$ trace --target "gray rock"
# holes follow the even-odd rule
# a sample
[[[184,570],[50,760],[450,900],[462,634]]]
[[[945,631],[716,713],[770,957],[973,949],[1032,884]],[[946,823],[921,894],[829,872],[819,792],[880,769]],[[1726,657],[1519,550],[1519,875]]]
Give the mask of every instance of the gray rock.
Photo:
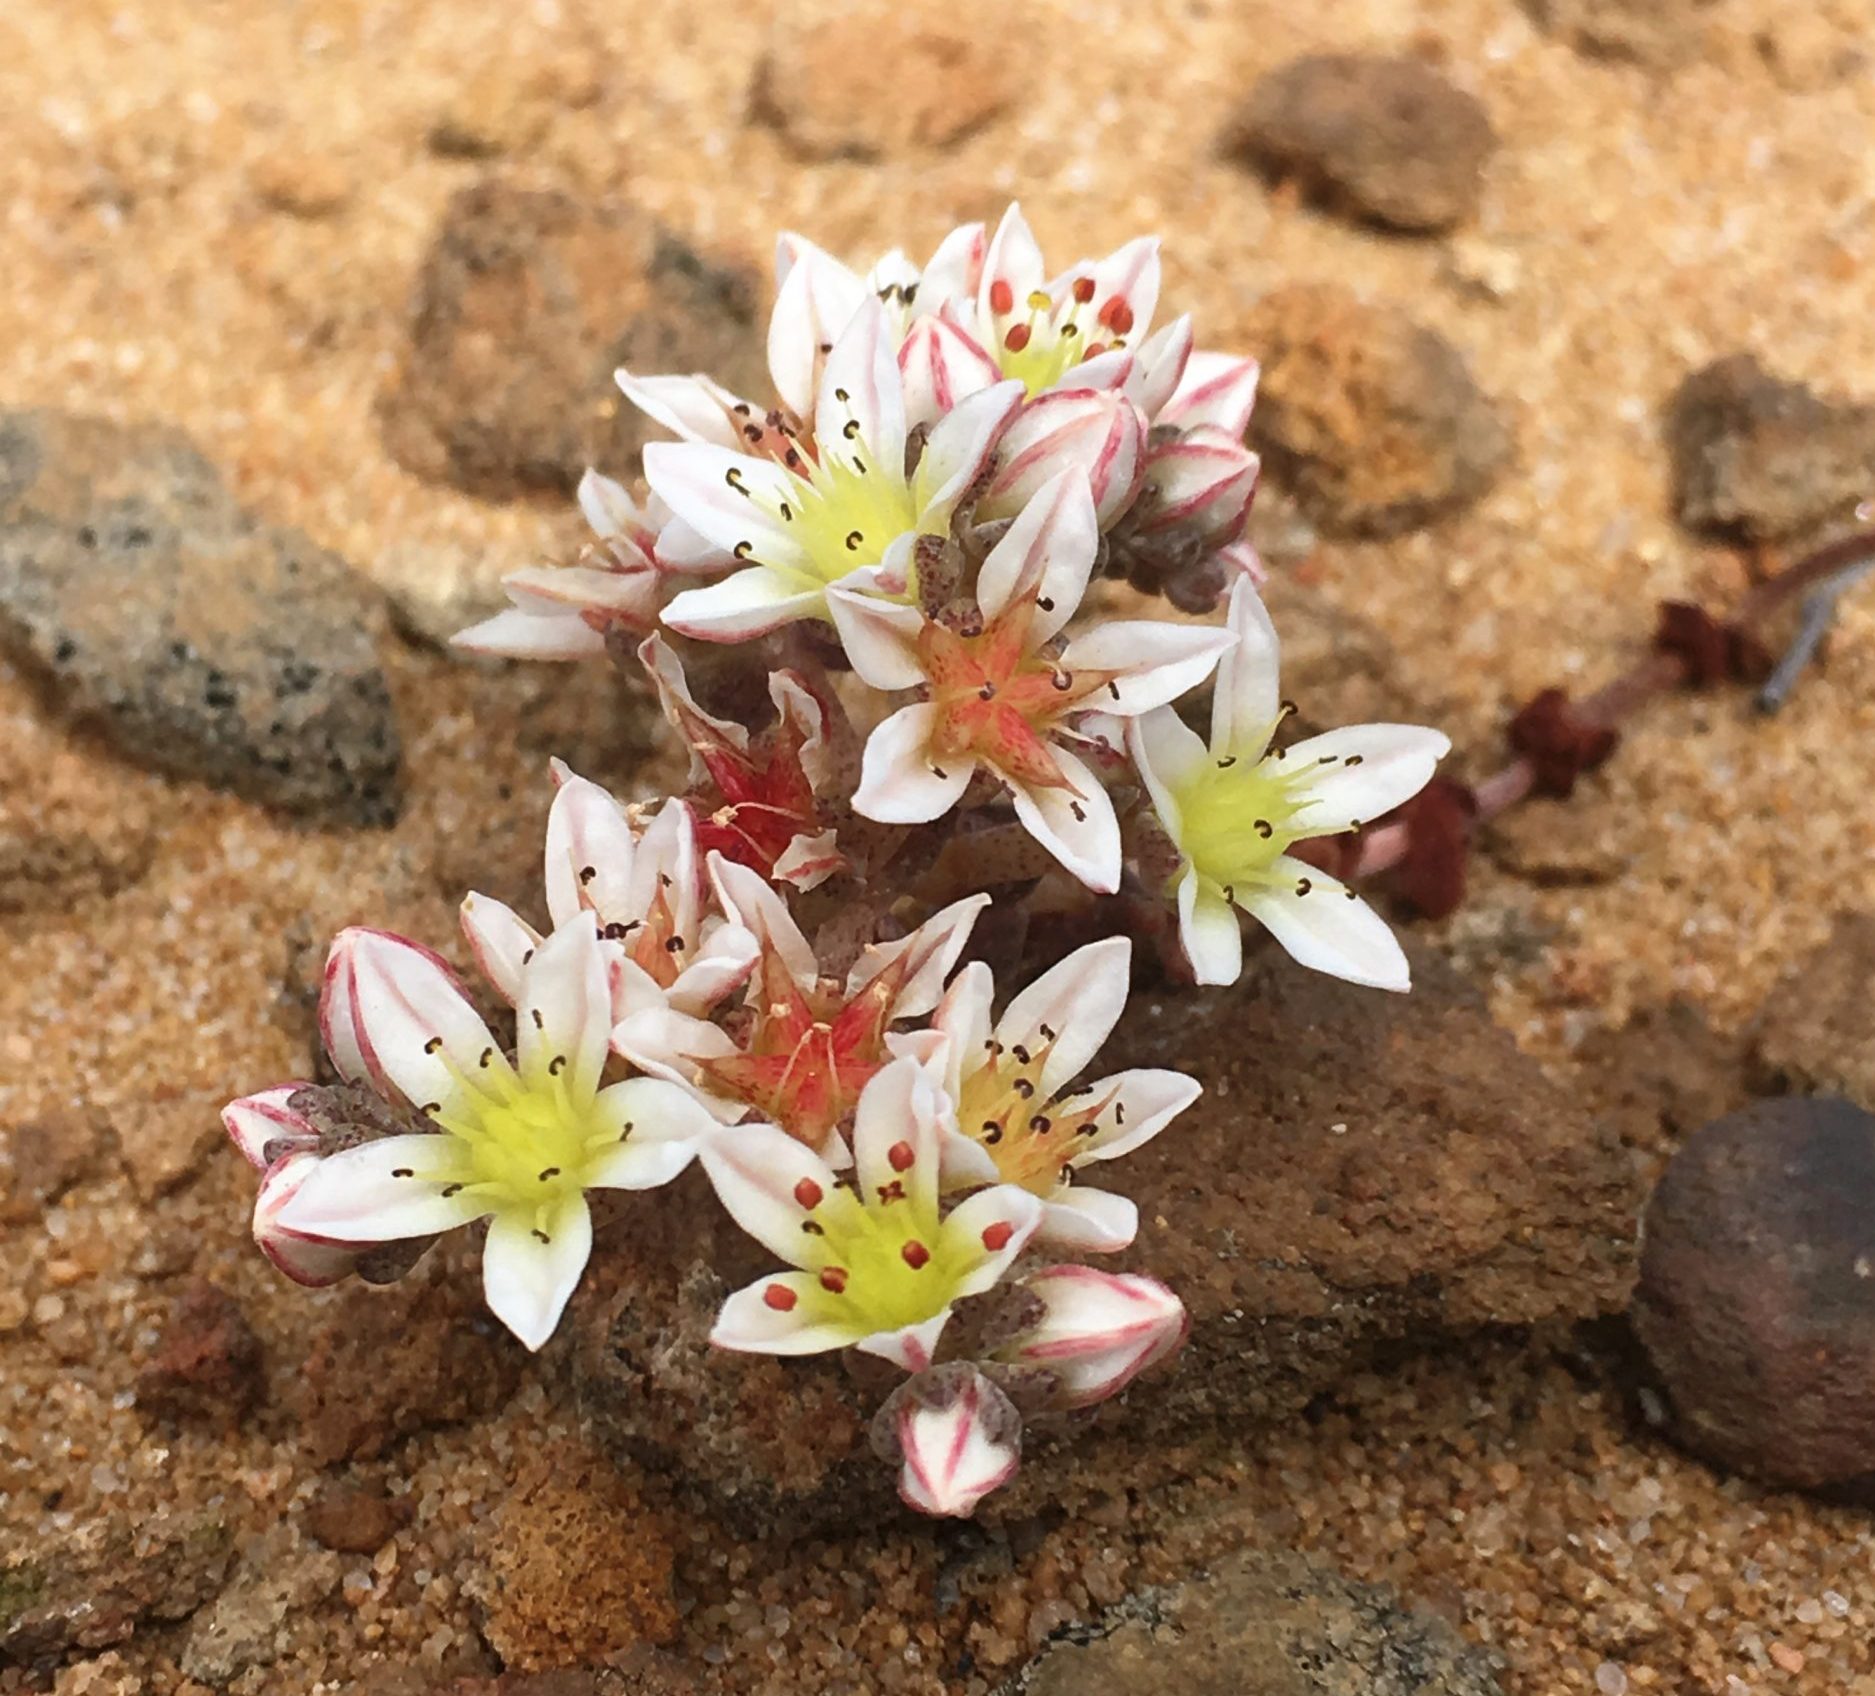
[[[1244,1549],[1223,1562],[1207,1577],[1137,1599],[1120,1609],[1099,1636],[1053,1644],[1017,1680],[1013,1690],[1025,1696],[1153,1696],[1172,1690],[1183,1696],[1499,1696],[1495,1659],[1433,1616],[1406,1610],[1389,1590],[1353,1581],[1296,1555]]]
[[[1670,1394],[1675,1432],[1688,1447],[1730,1469],[1780,1486],[1849,1488],[1866,1498],[1875,1490],[1875,1220],[1875,1118],[1838,1099],[1790,1098],[1763,1102],[1713,1122],[1694,1135],[1673,1159],[1646,1210],[1640,1280],[1633,1306],[1634,1325]]]
[[[1359,215],[1404,232],[1435,232],[1450,228],[1474,212],[1482,189],[1484,167],[1498,141],[1482,103],[1416,58],[1359,54],[1325,54],[1305,57],[1273,70],[1258,82],[1232,128],[1231,144],[1278,175],[1298,177],[1306,187]]]
[[[376,597],[343,563],[296,532],[263,525],[233,502],[212,467],[179,431],[47,412],[0,414],[0,634],[43,673],[52,695],[74,718],[96,728],[127,757],[172,775],[197,778],[290,811],[386,824],[397,810],[399,745],[388,688],[370,636]]]
[[[1665,423],[1678,516],[1690,528],[1758,539],[1797,535],[1849,514],[1875,490],[1875,404],[1819,396],[1803,385],[1774,379],[1750,354],[1736,354],[1715,362],[1688,376],[1669,403]]]
[[[589,465],[624,475],[644,441],[663,434],[620,395],[612,374],[621,365],[648,372],[706,370],[740,393],[766,392],[753,282],[739,270],[707,258],[626,205],[584,202],[557,190],[523,188],[493,176],[461,190],[451,201],[417,277],[406,357],[378,403],[384,441],[396,460],[420,476],[451,482],[489,498],[571,489]]]
[[[252,1554],[216,1602],[193,1620],[180,1662],[188,1677],[221,1688],[249,1669],[272,1665],[289,1646],[288,1616],[319,1601],[338,1587],[344,1566],[337,1554],[295,1547],[289,1535],[277,1530]]]

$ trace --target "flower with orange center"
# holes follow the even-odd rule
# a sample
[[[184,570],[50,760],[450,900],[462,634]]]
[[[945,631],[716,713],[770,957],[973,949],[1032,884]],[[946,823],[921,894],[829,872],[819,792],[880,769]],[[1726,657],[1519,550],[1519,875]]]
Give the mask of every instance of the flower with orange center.
[[[1058,639],[1084,597],[1100,541],[1094,504],[1085,475],[1073,467],[1056,475],[1032,498],[985,559],[976,582],[977,615],[961,627],[929,618],[918,609],[839,589],[829,593],[829,607],[856,672],[876,689],[920,689],[924,698],[888,716],[869,737],[854,806],[862,815],[887,823],[914,824],[938,818],[956,804],[980,768],[1007,787],[1020,822],[1069,870],[1102,893],[1118,888],[1122,848],[1114,809],[1097,776],[1071,748],[1074,715],[1094,708],[1124,718],[1164,705],[1202,681],[1236,638],[1216,628],[1151,621],[1109,621],[1064,644]]]
[[[751,869],[714,853],[709,856],[709,873],[725,912],[757,938],[758,958],[743,1005],[722,1025],[677,1019],[639,1021],[614,1033],[623,1052],[644,1070],[687,1084],[727,1124],[753,1113],[829,1159],[839,1157],[841,1126],[851,1118],[866,1084],[899,1055],[928,1058],[938,1042],[929,1032],[899,1033],[893,1026],[931,1012],[989,897],[975,895],[946,908],[905,938],[868,947],[845,981],[823,977],[813,952],[777,891]]]
[[[945,1183],[951,1190],[989,1183],[1017,1184],[1045,1202],[1039,1238],[1063,1247],[1105,1252],[1125,1248],[1135,1236],[1138,1212],[1130,1199],[1073,1183],[1076,1169],[1120,1157],[1152,1139],[1201,1093],[1197,1081],[1169,1069],[1130,1069],[1077,1087],[1075,1081],[1107,1038],[1125,1007],[1130,982],[1131,942],[1111,937],[1078,949],[1015,997],[999,1020],[992,1021],[993,984],[988,966],[975,961],[960,971],[937,1009],[933,1025],[947,1039],[942,1064],[955,1115],[945,1149]]]

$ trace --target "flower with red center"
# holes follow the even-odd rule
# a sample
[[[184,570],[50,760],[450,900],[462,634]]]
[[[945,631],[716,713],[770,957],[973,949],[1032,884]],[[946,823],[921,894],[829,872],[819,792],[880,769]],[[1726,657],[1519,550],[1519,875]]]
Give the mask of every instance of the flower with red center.
[[[1118,889],[1122,848],[1112,803],[1092,769],[1069,747],[1075,716],[1094,709],[1125,718],[1168,703],[1203,680],[1235,638],[1215,628],[1148,621],[1107,621],[1062,646],[1057,639],[1084,597],[1098,546],[1098,523],[1085,477],[1071,469],[1052,479],[1024,509],[984,561],[976,585],[976,614],[962,623],[933,619],[914,609],[836,589],[829,602],[855,670],[876,689],[920,689],[924,698],[889,715],[867,740],[855,809],[883,823],[912,824],[936,819],[957,803],[980,768],[1008,787],[1020,821],[1064,866],[1097,891]]]
[[[992,1021],[993,978],[987,965],[974,961],[958,973],[937,1010],[933,1025],[945,1035],[944,1075],[953,1113],[944,1155],[946,1187],[966,1188],[985,1183],[1016,1183],[1045,1202],[1040,1238],[1065,1247],[1100,1252],[1118,1251],[1134,1240],[1138,1212],[1131,1199],[1072,1182],[1076,1169],[1125,1155],[1153,1138],[1202,1092],[1197,1081],[1173,1070],[1150,1068],[1128,1070],[1076,1087],[1075,1081],[1107,1038],[1125,1008],[1130,982],[1132,946],[1126,938],[1107,938],[1073,952],[1014,998],[999,1020]]]
[[[844,982],[822,976],[814,954],[775,888],[747,867],[711,854],[709,873],[726,914],[756,936],[760,954],[742,1006],[722,1025],[676,1020],[642,1020],[614,1033],[624,1053],[649,1072],[687,1083],[727,1123],[751,1112],[830,1158],[840,1151],[839,1127],[853,1114],[864,1086],[900,1054],[924,1058],[936,1048],[930,1033],[898,1033],[893,1026],[931,1012],[989,897],[971,896],[941,911],[904,939],[869,946]]]
[[[946,1213],[940,1200],[939,1155],[943,1096],[916,1060],[904,1057],[876,1074],[860,1096],[855,1119],[852,1172],[846,1181],[804,1144],[769,1126],[728,1128],[705,1140],[701,1159],[719,1198],[740,1226],[797,1270],[762,1277],[727,1300],[711,1336],[718,1347],[791,1356],[853,1347],[917,1371],[929,1366],[955,1303],[993,1288],[1025,1248],[1041,1215],[1037,1198],[1011,1185],[982,1190]]]
[[[638,653],[658,690],[665,716],[691,749],[698,844],[805,892],[847,865],[833,831],[822,819],[818,794],[829,782],[828,709],[795,671],[771,672],[768,689],[776,710],[776,723],[753,738],[743,726],[705,713],[691,695],[678,655],[657,635],[642,644]]]

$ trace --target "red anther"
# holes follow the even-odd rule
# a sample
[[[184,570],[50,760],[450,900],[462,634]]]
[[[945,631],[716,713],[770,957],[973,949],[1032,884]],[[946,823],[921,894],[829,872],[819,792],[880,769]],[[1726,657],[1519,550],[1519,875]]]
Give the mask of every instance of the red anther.
[[[796,1185],[793,1192],[795,1200],[803,1209],[811,1211],[820,1203],[824,1196],[822,1188],[813,1179],[804,1177]]]
[[[904,1261],[913,1271],[921,1269],[929,1263],[931,1256],[929,1249],[922,1243],[914,1239],[905,1243],[900,1251]]]
[[[1010,327],[1004,338],[1005,347],[1009,352],[1020,353],[1029,343],[1032,336],[1031,326],[1026,323],[1018,323]]]
[[[771,1284],[764,1290],[763,1299],[766,1306],[775,1311],[784,1313],[792,1311],[796,1307],[798,1298],[795,1292],[786,1286],[778,1284]]]
[[[1620,734],[1612,727],[1583,721],[1564,690],[1553,688],[1542,690],[1516,714],[1507,730],[1510,746],[1531,764],[1534,792],[1563,799],[1572,794],[1578,777],[1605,762],[1618,743]]]
[[[1115,296],[1106,302],[1098,316],[1098,321],[1105,325],[1117,336],[1124,336],[1130,331],[1135,321],[1132,309],[1123,296]]]
[[[993,1253],[1002,1251],[1008,1244],[1014,1235],[1014,1225],[1007,1221],[997,1221],[984,1229],[981,1235],[985,1248]]]
[[[909,1170],[915,1164],[915,1151],[908,1142],[901,1141],[893,1145],[888,1152],[888,1160],[894,1170],[901,1173]]]
[[[1084,304],[1092,300],[1096,291],[1096,285],[1093,277],[1081,277],[1076,280],[1072,288],[1073,298],[1078,302]]]
[[[1752,634],[1733,622],[1718,619],[1695,604],[1665,600],[1660,604],[1654,642],[1656,649],[1679,658],[1686,670],[1688,686],[1701,688],[1728,681],[1760,683],[1772,668],[1771,656]]]
[[[848,1274],[845,1269],[829,1266],[819,1271],[819,1282],[824,1289],[836,1295],[843,1294],[847,1286]]]
[[[1013,287],[1007,279],[996,279],[991,284],[989,291],[989,303],[993,313],[1006,314],[1012,310],[1014,302]]]
[[[1447,917],[1461,905],[1465,895],[1477,804],[1471,788],[1456,780],[1436,775],[1421,791],[1396,810],[1391,819],[1407,829],[1409,845],[1391,875],[1391,886],[1402,901],[1429,920]]]

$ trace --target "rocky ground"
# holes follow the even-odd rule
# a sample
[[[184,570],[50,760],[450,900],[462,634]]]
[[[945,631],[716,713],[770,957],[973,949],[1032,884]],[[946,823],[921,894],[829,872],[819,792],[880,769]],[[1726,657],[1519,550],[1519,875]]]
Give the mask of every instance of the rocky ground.
[[[1801,1362],[1802,1324],[1694,1328],[1672,1361],[1677,1411],[1625,1324],[1646,1197],[1689,1133],[1760,1095],[1823,1090],[1873,1108],[1875,598],[1848,603],[1823,661],[1775,720],[1721,690],[1660,701],[1568,802],[1534,801],[1488,829],[1457,916],[1414,931],[1418,991],[1395,1003],[1261,959],[1237,991],[1148,1002],[1125,1042],[1213,1085],[1180,1129],[1128,1163],[1147,1253],[1195,1312],[1185,1366],[1028,1458],[977,1526],[913,1524],[860,1465],[862,1397],[837,1369],[708,1360],[699,1324],[740,1248],[709,1242],[695,1183],[654,1218],[622,1213],[559,1340],[531,1360],[480,1313],[466,1244],[387,1291],[288,1287],[246,1243],[250,1181],[214,1118],[228,1095],[311,1067],[317,968],[332,930],[365,919],[447,946],[466,887],[532,906],[548,756],[644,793],[672,776],[641,699],[603,672],[466,666],[435,642],[488,605],[501,570],[573,544],[570,484],[588,461],[626,473],[639,439],[607,382],[614,362],[742,369],[778,222],[859,256],[1022,201],[1051,251],[1100,251],[1142,228],[1166,234],[1169,298],[1267,368],[1255,435],[1272,471],[1257,513],[1302,710],[1320,723],[1400,713],[1448,728],[1473,779],[1500,762],[1505,719],[1541,686],[1587,690],[1636,658],[1663,595],[1722,606],[1875,496],[1875,102],[1869,0],[1360,0],[1360,4],[696,5],[680,8],[317,0],[291,8],[18,0],[0,16],[0,927],[11,968],[0,976],[0,1690],[593,1696],[598,1692],[1358,1692],[1875,1692],[1875,1553],[1854,1465],[1727,1406],[1726,1462],[1831,1491],[1782,1493],[1686,1456],[1706,1340]],[[1850,1118],[1759,1183],[1808,1186],[1724,1227],[1753,1252],[1827,1236],[1862,1265],[1865,1122]],[[1807,1272],[1796,1280],[1841,1359],[1869,1360],[1875,1316]],[[1723,1285],[1697,1254],[1653,1262],[1642,1316]]]

